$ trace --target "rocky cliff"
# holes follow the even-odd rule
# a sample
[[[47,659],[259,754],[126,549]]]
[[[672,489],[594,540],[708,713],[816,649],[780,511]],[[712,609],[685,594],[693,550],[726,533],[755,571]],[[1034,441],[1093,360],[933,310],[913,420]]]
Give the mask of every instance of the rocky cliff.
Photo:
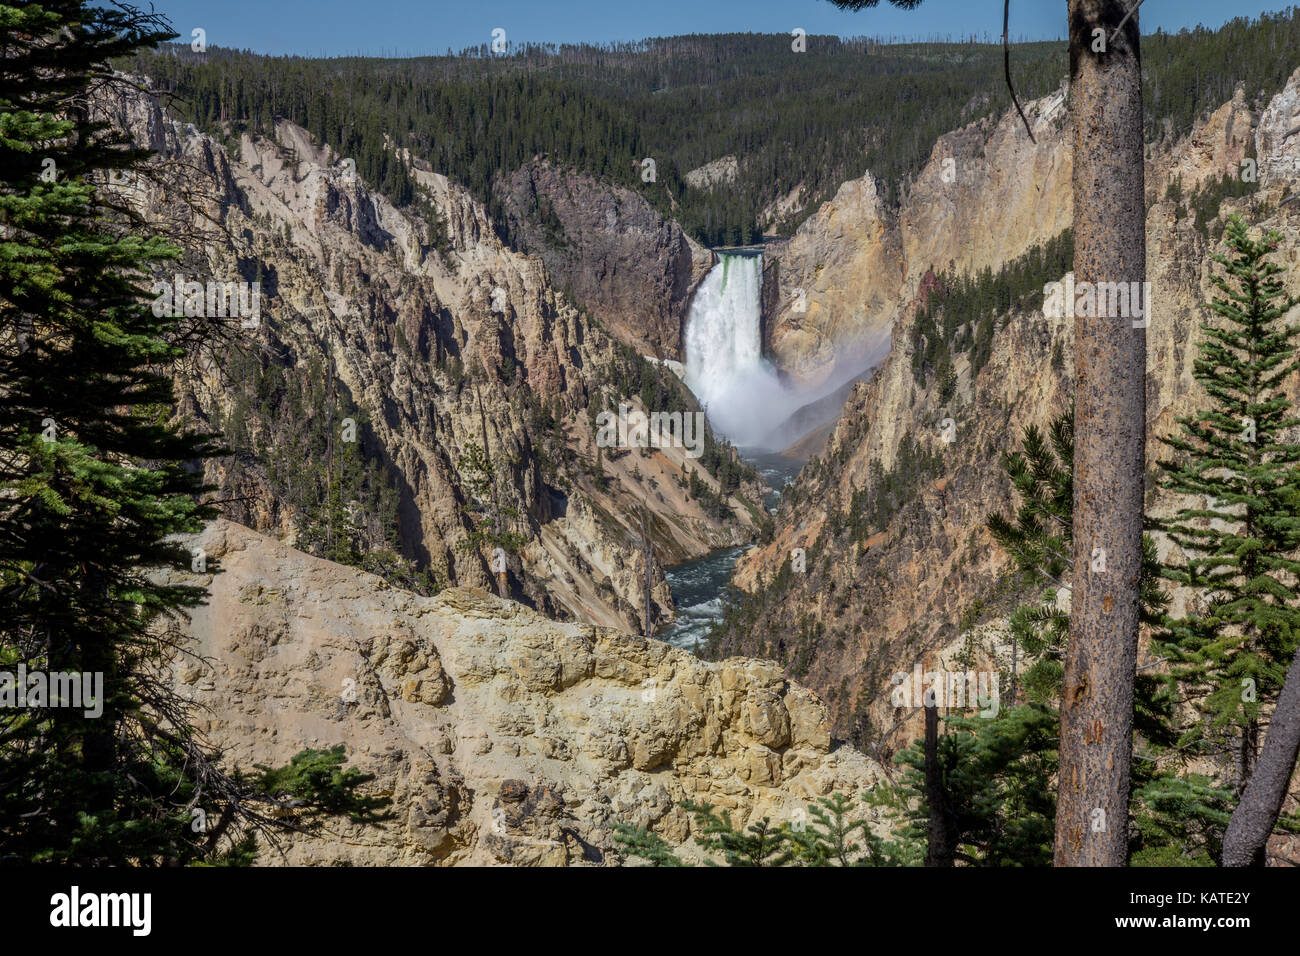
[[[916,711],[899,712],[890,704],[891,677],[952,648],[972,622],[994,618],[1020,597],[1007,575],[1008,560],[983,528],[987,514],[1010,511],[1015,500],[998,462],[1000,452],[1018,447],[1025,425],[1044,427],[1067,409],[1073,388],[1072,331],[1067,320],[1047,320],[1039,307],[1013,311],[996,321],[987,363],[973,371],[968,354],[956,353],[954,393],[945,400],[936,377],[914,371],[915,312],[936,281],[909,278],[922,265],[966,271],[998,267],[1032,240],[1069,224],[1068,147],[1048,102],[1033,109],[1040,145],[1014,144],[1012,116],[986,131],[983,165],[972,165],[971,129],[939,141],[935,158],[954,153],[959,180],[944,184],[931,163],[912,191],[929,197],[923,217],[909,198],[897,232],[909,279],[899,280],[892,259],[885,262],[902,298],[881,304],[880,315],[896,313],[888,358],[868,383],[856,385],[821,456],[809,463],[783,501],[772,540],[742,559],[734,580],[753,594],[742,624],[731,627],[721,645],[723,653],[772,654],[828,699],[839,731],[884,754],[917,735]],[[1252,196],[1223,202],[1222,216],[1234,210],[1285,235],[1277,260],[1290,267],[1289,288],[1300,291],[1300,208],[1285,200],[1298,189],[1296,128],[1300,81],[1299,71],[1258,115],[1239,97],[1222,106],[1179,142],[1150,150],[1148,162],[1148,275],[1153,284],[1151,324],[1147,331],[1149,461],[1163,454],[1157,441],[1204,398],[1191,373],[1198,327],[1207,315],[1215,222],[1204,235],[1182,201],[1187,189],[1239,171],[1250,150],[1258,154],[1259,188]],[[867,526],[866,512],[884,493],[884,477],[899,466],[902,450],[915,448],[937,467],[913,467],[915,483],[879,531]],[[841,258],[863,264],[880,258],[882,244],[859,231]],[[826,296],[853,281],[861,294],[875,274],[852,280],[828,269],[815,276]],[[993,200],[1021,230],[994,229],[984,194],[1002,192]],[[791,550],[806,549],[806,573],[792,571]],[[1155,512],[1170,506],[1152,492],[1147,506]],[[878,217],[865,220],[889,237],[888,221]],[[968,192],[960,177],[985,185]],[[1184,194],[1167,189],[1176,176]],[[964,237],[950,249],[949,233]]]
[[[871,172],[847,183],[788,239],[769,244],[764,256],[776,263],[779,292],[767,317],[770,351],[779,368],[795,383],[819,384],[840,368],[860,369],[880,361],[888,353],[890,329],[917,293],[923,276],[932,269],[968,272],[999,266],[1069,226],[1071,168],[1062,125],[1066,115],[1063,91],[1026,105],[1038,143],[1031,143],[1015,113],[979,121],[941,137],[896,210],[885,204],[880,186]]]
[[[526,250],[539,254],[558,288],[565,289],[579,305],[601,320],[617,337],[645,354],[681,361],[683,333],[691,295],[713,264],[713,254],[687,235],[676,222],[664,218],[637,193],[570,170],[556,168],[544,161],[533,161],[498,183],[513,234]]]
[[[719,484],[698,459],[677,448],[598,451],[593,434],[596,415],[627,401],[639,407],[648,374],[599,320],[586,317],[557,289],[543,261],[505,247],[483,209],[461,187],[400,154],[416,184],[416,203],[400,209],[361,182],[345,158],[331,156],[295,125],[280,122],[273,139],[207,135],[169,121],[151,97],[100,103],[107,117],[159,152],[149,174],[121,189],[158,230],[175,237],[186,250],[176,271],[198,281],[257,281],[261,287],[260,321],[222,323],[218,343],[199,352],[177,380],[183,412],[202,426],[241,436],[234,454],[207,466],[227,516],[292,539],[302,507],[292,494],[297,476],[319,461],[273,461],[309,423],[322,435],[340,429],[333,402],[347,400],[358,408],[355,437],[395,485],[401,547],[414,564],[445,583],[492,586],[492,550],[469,542],[481,503],[462,462],[471,443],[485,450],[496,479],[491,504],[525,543],[507,556],[508,592],[556,616],[640,629],[644,577],[639,514],[646,507],[657,558],[651,569],[656,620],[669,620],[674,612],[661,567],[749,538],[757,508],[736,496],[710,506],[684,488],[691,473],[714,495]],[[694,401],[666,371],[660,394],[690,410]],[[336,397],[290,412],[293,400],[324,391]],[[697,252],[676,233],[681,249],[684,282]],[[752,484],[743,493],[760,502],[761,486]]]
[[[393,818],[381,827],[334,822],[313,836],[293,836],[278,853],[264,850],[262,863],[385,865],[607,865],[621,862],[612,836],[615,822],[649,827],[691,857],[691,822],[678,804],[687,797],[729,809],[738,825],[766,816],[779,823],[831,791],[855,796],[882,779],[882,769],[858,751],[831,743],[828,712],[817,696],[789,680],[770,662],[742,658],[707,664],[684,651],[596,626],[555,623],[522,606],[475,589],[455,588],[428,599],[391,587],[376,577],[309,556],[224,519],[195,540],[222,569],[199,579],[212,589],[209,603],[192,614],[190,652],[175,662],[171,679],[196,709],[195,726],[237,766],[284,763],[302,748],[346,744],[350,765],[376,776],[369,790],[390,799]]]

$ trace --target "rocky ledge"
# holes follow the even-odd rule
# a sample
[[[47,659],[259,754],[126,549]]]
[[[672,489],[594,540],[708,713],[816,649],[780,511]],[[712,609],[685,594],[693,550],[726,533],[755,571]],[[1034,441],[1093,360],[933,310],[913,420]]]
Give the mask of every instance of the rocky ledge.
[[[779,822],[832,790],[857,795],[884,777],[881,767],[849,746],[833,746],[827,709],[814,693],[788,680],[772,662],[743,658],[707,663],[682,650],[598,626],[556,623],[516,603],[474,589],[451,588],[430,599],[393,588],[377,577],[307,555],[224,519],[214,523],[193,542],[221,572],[199,578],[211,588],[208,604],[194,611],[188,629],[194,645],[174,666],[174,681],[195,707],[195,724],[236,766],[284,762],[303,748],[346,744],[350,765],[376,776],[370,789],[392,799],[393,818],[381,827],[334,822],[317,835],[294,837],[262,862],[303,865],[614,864],[621,862],[613,835],[616,822],[648,826],[691,856],[691,821],[678,804],[687,797],[729,809],[737,825],[765,816]]]

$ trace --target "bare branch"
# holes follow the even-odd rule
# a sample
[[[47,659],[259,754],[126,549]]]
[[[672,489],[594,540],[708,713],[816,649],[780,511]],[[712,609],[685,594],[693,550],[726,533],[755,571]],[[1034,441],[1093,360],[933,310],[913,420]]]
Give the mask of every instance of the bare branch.
[[[1113,43],[1121,31],[1128,21],[1141,5],[1144,0],[1137,0],[1133,7],[1129,9],[1109,38],[1108,44]]]
[[[1019,101],[1012,82],[1010,66],[1010,54],[1008,33],[1009,21],[1009,10],[1010,0],[1004,0],[1004,27],[1002,36],[1004,52],[1004,72],[1006,84],[1012,99],[1031,141],[1036,145],[1036,141],[1029,123]]]

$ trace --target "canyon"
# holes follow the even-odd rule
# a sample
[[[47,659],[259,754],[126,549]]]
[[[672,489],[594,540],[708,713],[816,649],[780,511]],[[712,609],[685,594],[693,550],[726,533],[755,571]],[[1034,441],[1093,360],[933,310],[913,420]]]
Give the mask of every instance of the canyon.
[[[839,793],[854,799],[886,777],[883,768],[853,748],[832,742],[825,705],[770,662],[737,658],[719,663],[611,628],[550,620],[521,605],[474,588],[450,588],[429,599],[391,587],[378,577],[310,556],[232,522],[220,520],[194,540],[222,571],[184,578],[210,587],[210,601],[191,615],[192,647],[171,668],[170,679],[196,712],[195,728],[238,766],[283,764],[302,749],[346,744],[350,766],[375,776],[367,791],[389,800],[390,819],[379,825],[330,820],[320,831],[288,834],[260,862],[295,865],[607,865],[622,861],[614,824],[650,827],[689,860],[703,859],[690,840],[693,822],[680,805],[684,799],[704,800],[731,813],[735,823],[795,821],[816,798]],[[853,814],[886,833],[889,825],[879,810],[859,805]]]
[[[880,238],[845,243],[854,250],[853,290],[842,292],[834,272],[787,266],[780,281],[809,285],[808,314],[781,318],[774,332],[775,349],[789,341],[805,374],[823,374],[823,341],[870,338],[881,320],[890,329],[888,356],[869,380],[854,387],[831,434],[781,504],[771,539],[741,558],[733,581],[751,595],[750,613],[721,639],[717,652],[770,655],[828,699],[836,729],[883,761],[920,734],[920,714],[891,706],[891,676],[964,647],[986,665],[1010,668],[1010,648],[1000,624],[1014,604],[1039,598],[1016,585],[1009,560],[984,527],[989,514],[1011,512],[1016,502],[998,456],[1018,446],[1027,425],[1044,430],[1071,406],[1073,333],[1067,320],[1046,318],[1040,307],[1014,310],[996,323],[986,364],[973,371],[968,353],[954,353],[954,392],[945,398],[937,380],[914,372],[917,313],[940,288],[940,274],[999,268],[1070,224],[1069,154],[1058,96],[1026,105],[1039,143],[1031,145],[1014,113],[942,136],[895,220],[870,203],[871,177],[840,190],[845,201],[818,214],[836,235]],[[1148,461],[1165,454],[1159,440],[1205,399],[1191,372],[1198,329],[1208,314],[1215,243],[1192,221],[1173,182],[1185,193],[1257,164],[1258,190],[1223,203],[1221,217],[1240,211],[1251,224],[1282,232],[1277,260],[1288,267],[1287,289],[1300,290],[1300,225],[1296,218],[1296,138],[1300,70],[1257,112],[1238,95],[1197,124],[1186,138],[1148,151],[1147,263],[1154,307],[1148,334]],[[920,480],[880,530],[856,536],[846,530],[882,489],[882,476],[898,465],[903,448],[918,447],[939,462],[937,470]],[[835,331],[843,311],[814,305],[841,295],[857,303],[858,320],[848,329]],[[876,277],[900,296],[872,306],[861,290],[875,287]],[[1176,506],[1149,485],[1148,512],[1161,515]],[[791,552],[805,548],[807,573],[790,573]],[[790,244],[813,242],[815,216]],[[1300,381],[1290,377],[1288,391],[1300,396]]]
[[[864,792],[886,779],[890,758],[919,735],[919,709],[893,705],[894,675],[937,665],[1009,667],[1005,613],[1036,595],[1015,583],[984,522],[1014,504],[998,455],[1070,408],[1072,329],[1035,308],[1016,308],[994,325],[986,361],[954,352],[951,389],[917,370],[918,313],[956,277],[995,272],[1061,235],[1071,224],[1071,165],[1064,88],[1025,105],[1036,143],[1012,110],[942,135],[895,207],[872,172],[844,184],[792,234],[745,255],[707,250],[634,192],[536,159],[496,182],[506,221],[497,224],[468,192],[394,145],[417,185],[421,202],[400,209],[349,173],[346,161],[283,120],[272,137],[203,133],[172,120],[150,96],[101,104],[106,116],[156,151],[155,177],[120,188],[161,231],[181,236],[185,272],[262,281],[264,321],[247,335],[200,354],[176,376],[182,415],[218,429],[240,416],[249,445],[206,466],[225,514],[196,543],[222,567],[188,626],[203,665],[177,661],[174,678],[204,716],[200,729],[240,761],[283,761],[303,747],[343,743],[397,812],[386,833],[347,827],[287,844],[280,862],[588,864],[620,861],[613,824],[645,825],[690,855],[691,823],[679,802],[695,796],[732,810],[739,823],[784,818],[820,795]],[[1148,261],[1155,305],[1148,340],[1149,456],[1202,395],[1191,374],[1195,339],[1211,289],[1213,242],[1184,209],[1181,196],[1256,161],[1259,188],[1222,206],[1283,233],[1289,290],[1297,290],[1300,72],[1258,112],[1239,95],[1197,123],[1186,137],[1148,149]],[[248,404],[250,362],[305,391],[314,368],[326,368],[363,414],[366,450],[395,479],[403,554],[440,581],[433,597],[296,550],[297,515],[262,455],[294,424]],[[625,405],[647,413],[664,405],[708,413],[720,437],[809,459],[769,516],[764,500],[771,490],[727,445],[706,464],[675,447],[604,450],[596,444],[596,415]],[[676,607],[663,568],[756,543],[734,568],[747,616],[727,621],[708,659],[633,634],[672,623]],[[525,542],[499,572],[473,537],[475,493],[462,462],[476,444],[503,475],[493,488]],[[882,479],[915,447],[939,463],[871,534],[855,534],[855,510],[882,495]],[[731,161],[696,170],[711,189],[726,188]],[[355,681],[357,700],[339,697],[343,680]],[[647,562],[641,521],[655,547]],[[1173,507],[1152,492],[1150,510]]]
[[[756,478],[721,496],[711,514],[685,487],[688,475],[718,497],[718,479],[684,448],[597,450],[594,417],[625,402],[642,407],[628,388],[650,375],[606,327],[558,290],[542,259],[513,251],[500,240],[481,205],[444,176],[410,165],[424,201],[421,210],[397,209],[292,123],[278,122],[274,140],[244,136],[224,142],[170,119],[149,92],[97,104],[102,116],[157,153],[149,175],[119,189],[146,219],[182,248],[180,272],[262,282],[262,320],[256,329],[232,329],[183,368],[176,381],[182,414],[209,429],[239,418],[247,446],[206,466],[228,518],[295,540],[295,507],[269,473],[268,454],[302,423],[257,407],[258,390],[271,371],[301,393],[327,368],[363,415],[363,444],[396,483],[401,545],[406,556],[446,584],[492,585],[491,549],[469,546],[474,501],[460,462],[470,444],[479,446],[500,476],[492,493],[528,544],[506,558],[508,593],[555,616],[642,630],[645,611],[640,515],[644,509],[657,557],[649,569],[656,622],[672,621],[673,608],[661,567],[749,539],[765,489]],[[660,255],[648,255],[624,294],[647,302],[666,275],[685,287],[705,265],[699,249],[660,221],[667,243]],[[655,387],[688,412],[699,407],[666,370]],[[305,414],[322,420],[327,409],[314,407]],[[612,304],[590,301],[605,316]]]

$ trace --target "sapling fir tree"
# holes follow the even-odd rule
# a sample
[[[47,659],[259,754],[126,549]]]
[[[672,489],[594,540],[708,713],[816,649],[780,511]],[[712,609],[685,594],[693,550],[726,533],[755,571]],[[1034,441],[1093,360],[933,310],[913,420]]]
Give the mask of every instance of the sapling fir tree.
[[[1189,612],[1168,621],[1155,650],[1167,658],[1185,699],[1195,703],[1202,717],[1189,732],[1184,746],[1232,750],[1235,768],[1233,787],[1239,794],[1254,769],[1267,708],[1277,699],[1300,634],[1300,608],[1295,587],[1300,547],[1300,446],[1289,440],[1298,420],[1283,383],[1296,368],[1295,329],[1283,320],[1297,300],[1285,294],[1280,278],[1283,268],[1267,259],[1281,238],[1274,232],[1252,239],[1243,220],[1232,216],[1225,229],[1226,252],[1213,257],[1223,270],[1211,280],[1220,293],[1209,306],[1217,320],[1203,323],[1193,373],[1208,397],[1205,408],[1180,420],[1180,431],[1163,441],[1175,454],[1163,464],[1162,487],[1180,497],[1181,505],[1173,517],[1156,523],[1180,549],[1164,568],[1165,577],[1194,592]]]

